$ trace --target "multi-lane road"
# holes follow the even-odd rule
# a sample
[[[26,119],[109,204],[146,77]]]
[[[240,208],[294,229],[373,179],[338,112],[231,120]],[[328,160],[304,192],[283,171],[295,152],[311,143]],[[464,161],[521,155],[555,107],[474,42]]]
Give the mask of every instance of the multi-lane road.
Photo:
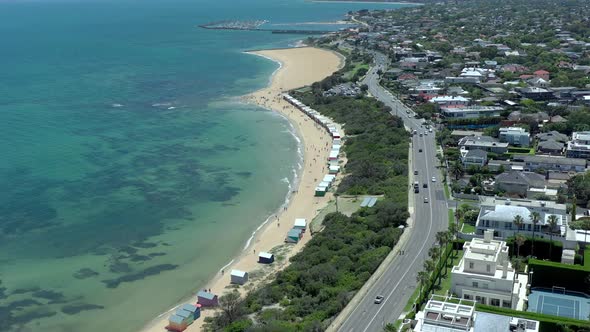
[[[448,229],[448,210],[441,181],[440,171],[436,167],[437,163],[435,139],[434,132],[430,132],[422,125],[421,121],[413,117],[413,112],[392,96],[389,92],[379,85],[378,70],[386,71],[388,59],[382,54],[375,53],[375,64],[367,74],[363,82],[368,85],[368,90],[374,97],[383,102],[392,109],[392,115],[400,116],[411,131],[416,130],[417,134],[412,137],[412,169],[408,171],[413,174],[416,170],[418,175],[413,175],[413,180],[420,183],[420,192],[415,194],[413,189],[408,188],[413,198],[413,203],[410,210],[413,221],[409,229],[409,238],[401,248],[395,248],[404,252],[391,261],[381,276],[368,290],[366,294],[346,318],[338,330],[345,332],[365,332],[382,331],[385,324],[394,322],[398,319],[410,297],[417,285],[416,279],[417,273],[423,269],[423,263],[428,257],[429,248],[435,244],[435,234],[439,231]],[[377,295],[385,296],[381,304],[374,304]],[[423,183],[427,183],[428,188],[423,188]],[[437,182],[432,181],[433,176]]]

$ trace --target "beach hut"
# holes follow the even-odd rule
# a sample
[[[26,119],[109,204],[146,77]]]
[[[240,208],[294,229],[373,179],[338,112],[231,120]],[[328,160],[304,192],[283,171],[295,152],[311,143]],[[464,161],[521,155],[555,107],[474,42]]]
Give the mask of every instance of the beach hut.
[[[375,197],[371,197],[370,201],[368,203],[367,207],[372,207],[376,204],[377,200],[377,198]]]
[[[248,273],[240,270],[232,270],[231,273],[231,283],[233,284],[244,285],[248,280]]]
[[[174,314],[169,317],[168,325],[164,328],[169,331],[180,332],[184,331],[187,327],[187,325],[184,321],[183,317]]]
[[[329,188],[331,186],[331,182],[326,181],[322,181],[318,186],[320,187],[324,187]]]
[[[318,186],[315,188],[315,192],[314,196],[319,197],[324,197],[327,191],[327,187],[323,186]]]
[[[192,312],[190,311],[185,310],[181,307],[175,311],[175,315],[179,316],[183,318],[183,321],[186,325],[187,326],[193,323],[194,321],[194,317]]]
[[[186,303],[188,304],[184,304],[179,308],[181,308],[186,311],[190,312],[193,318],[193,321],[198,319],[200,316],[200,306],[192,305],[194,304],[190,304]]]
[[[340,169],[340,166],[336,165],[332,165],[330,166],[329,167],[329,174],[334,174],[334,175],[338,173]]]
[[[329,174],[325,175],[322,182],[327,182],[331,184],[335,179],[336,176],[332,174]]]
[[[274,261],[274,255],[270,253],[266,252],[262,252],[260,253],[259,254],[258,263],[269,264],[273,263]]]
[[[204,307],[213,307],[218,305],[218,296],[208,292],[204,291],[199,291],[197,295],[197,299],[198,303],[202,305]]]
[[[290,243],[299,243],[297,242],[301,239],[302,233],[303,232],[299,229],[294,229],[294,228],[290,230],[289,231],[285,240],[285,242]]]
[[[296,220],[295,218],[294,227],[292,228],[302,230],[302,232],[305,232],[307,224],[306,221],[306,219],[302,218],[297,218]]]
[[[338,138],[339,139],[333,139],[333,145],[342,145],[342,140]]]
[[[332,132],[331,133],[333,138],[341,138],[340,133],[336,131]]]
[[[338,159],[339,151],[330,151],[330,153],[328,159],[329,161],[336,160]]]

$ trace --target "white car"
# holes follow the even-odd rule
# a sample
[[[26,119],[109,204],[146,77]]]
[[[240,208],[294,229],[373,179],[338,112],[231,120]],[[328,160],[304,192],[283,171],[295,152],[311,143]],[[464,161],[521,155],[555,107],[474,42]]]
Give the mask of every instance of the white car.
[[[381,304],[383,302],[384,298],[384,296],[378,295],[377,295],[374,302],[376,304]]]
[[[434,177],[432,177],[432,182],[436,182],[436,178]]]
[[[432,132],[433,131],[432,128],[429,128],[429,132]]]

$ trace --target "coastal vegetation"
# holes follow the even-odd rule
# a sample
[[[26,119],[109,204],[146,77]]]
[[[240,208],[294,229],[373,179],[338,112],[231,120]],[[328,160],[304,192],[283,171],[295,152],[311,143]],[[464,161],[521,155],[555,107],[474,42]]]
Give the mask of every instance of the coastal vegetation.
[[[305,92],[292,92],[298,99],[325,115],[344,125],[346,140],[344,147],[348,162],[344,167],[345,177],[337,189],[340,194],[383,194],[384,198],[377,203],[374,208],[360,210],[350,216],[336,212],[327,214],[323,221],[324,230],[316,233],[303,250],[290,259],[290,265],[278,274],[273,281],[248,294],[240,302],[231,317],[224,311],[208,321],[206,329],[212,331],[320,331],[325,330],[335,316],[341,311],[394,247],[402,233],[401,225],[405,225],[407,218],[407,171],[408,135],[400,118],[390,116],[388,108],[376,100],[364,97],[323,97],[322,91],[344,80],[342,75],[351,69],[346,67],[321,82],[315,84]]]

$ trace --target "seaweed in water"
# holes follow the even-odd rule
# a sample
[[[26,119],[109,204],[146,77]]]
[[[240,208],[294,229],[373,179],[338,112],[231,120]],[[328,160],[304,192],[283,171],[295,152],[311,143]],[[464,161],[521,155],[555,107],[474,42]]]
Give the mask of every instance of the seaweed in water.
[[[130,258],[131,261],[134,262],[139,262],[152,260],[150,256],[142,255],[131,255]]]
[[[95,310],[100,309],[104,309],[104,306],[100,305],[81,303],[83,304],[75,304],[63,306],[61,310],[63,313],[71,315],[77,314],[83,311]]]
[[[111,272],[116,273],[127,273],[132,271],[132,270],[129,265],[129,264],[116,261],[111,264],[110,263],[109,269]]]
[[[176,269],[179,265],[167,264],[162,264],[160,265],[152,266],[136,273],[125,275],[115,279],[110,279],[101,281],[106,285],[107,288],[114,288],[118,287],[122,283],[127,282],[131,282],[143,279],[152,275],[156,275],[164,271]]]
[[[84,279],[92,277],[99,275],[99,273],[89,268],[82,268],[73,274],[73,276],[77,279]]]
[[[64,297],[63,293],[50,290],[39,290],[32,293],[32,296],[49,300],[53,302],[56,301],[54,302],[60,301],[64,299]]]

